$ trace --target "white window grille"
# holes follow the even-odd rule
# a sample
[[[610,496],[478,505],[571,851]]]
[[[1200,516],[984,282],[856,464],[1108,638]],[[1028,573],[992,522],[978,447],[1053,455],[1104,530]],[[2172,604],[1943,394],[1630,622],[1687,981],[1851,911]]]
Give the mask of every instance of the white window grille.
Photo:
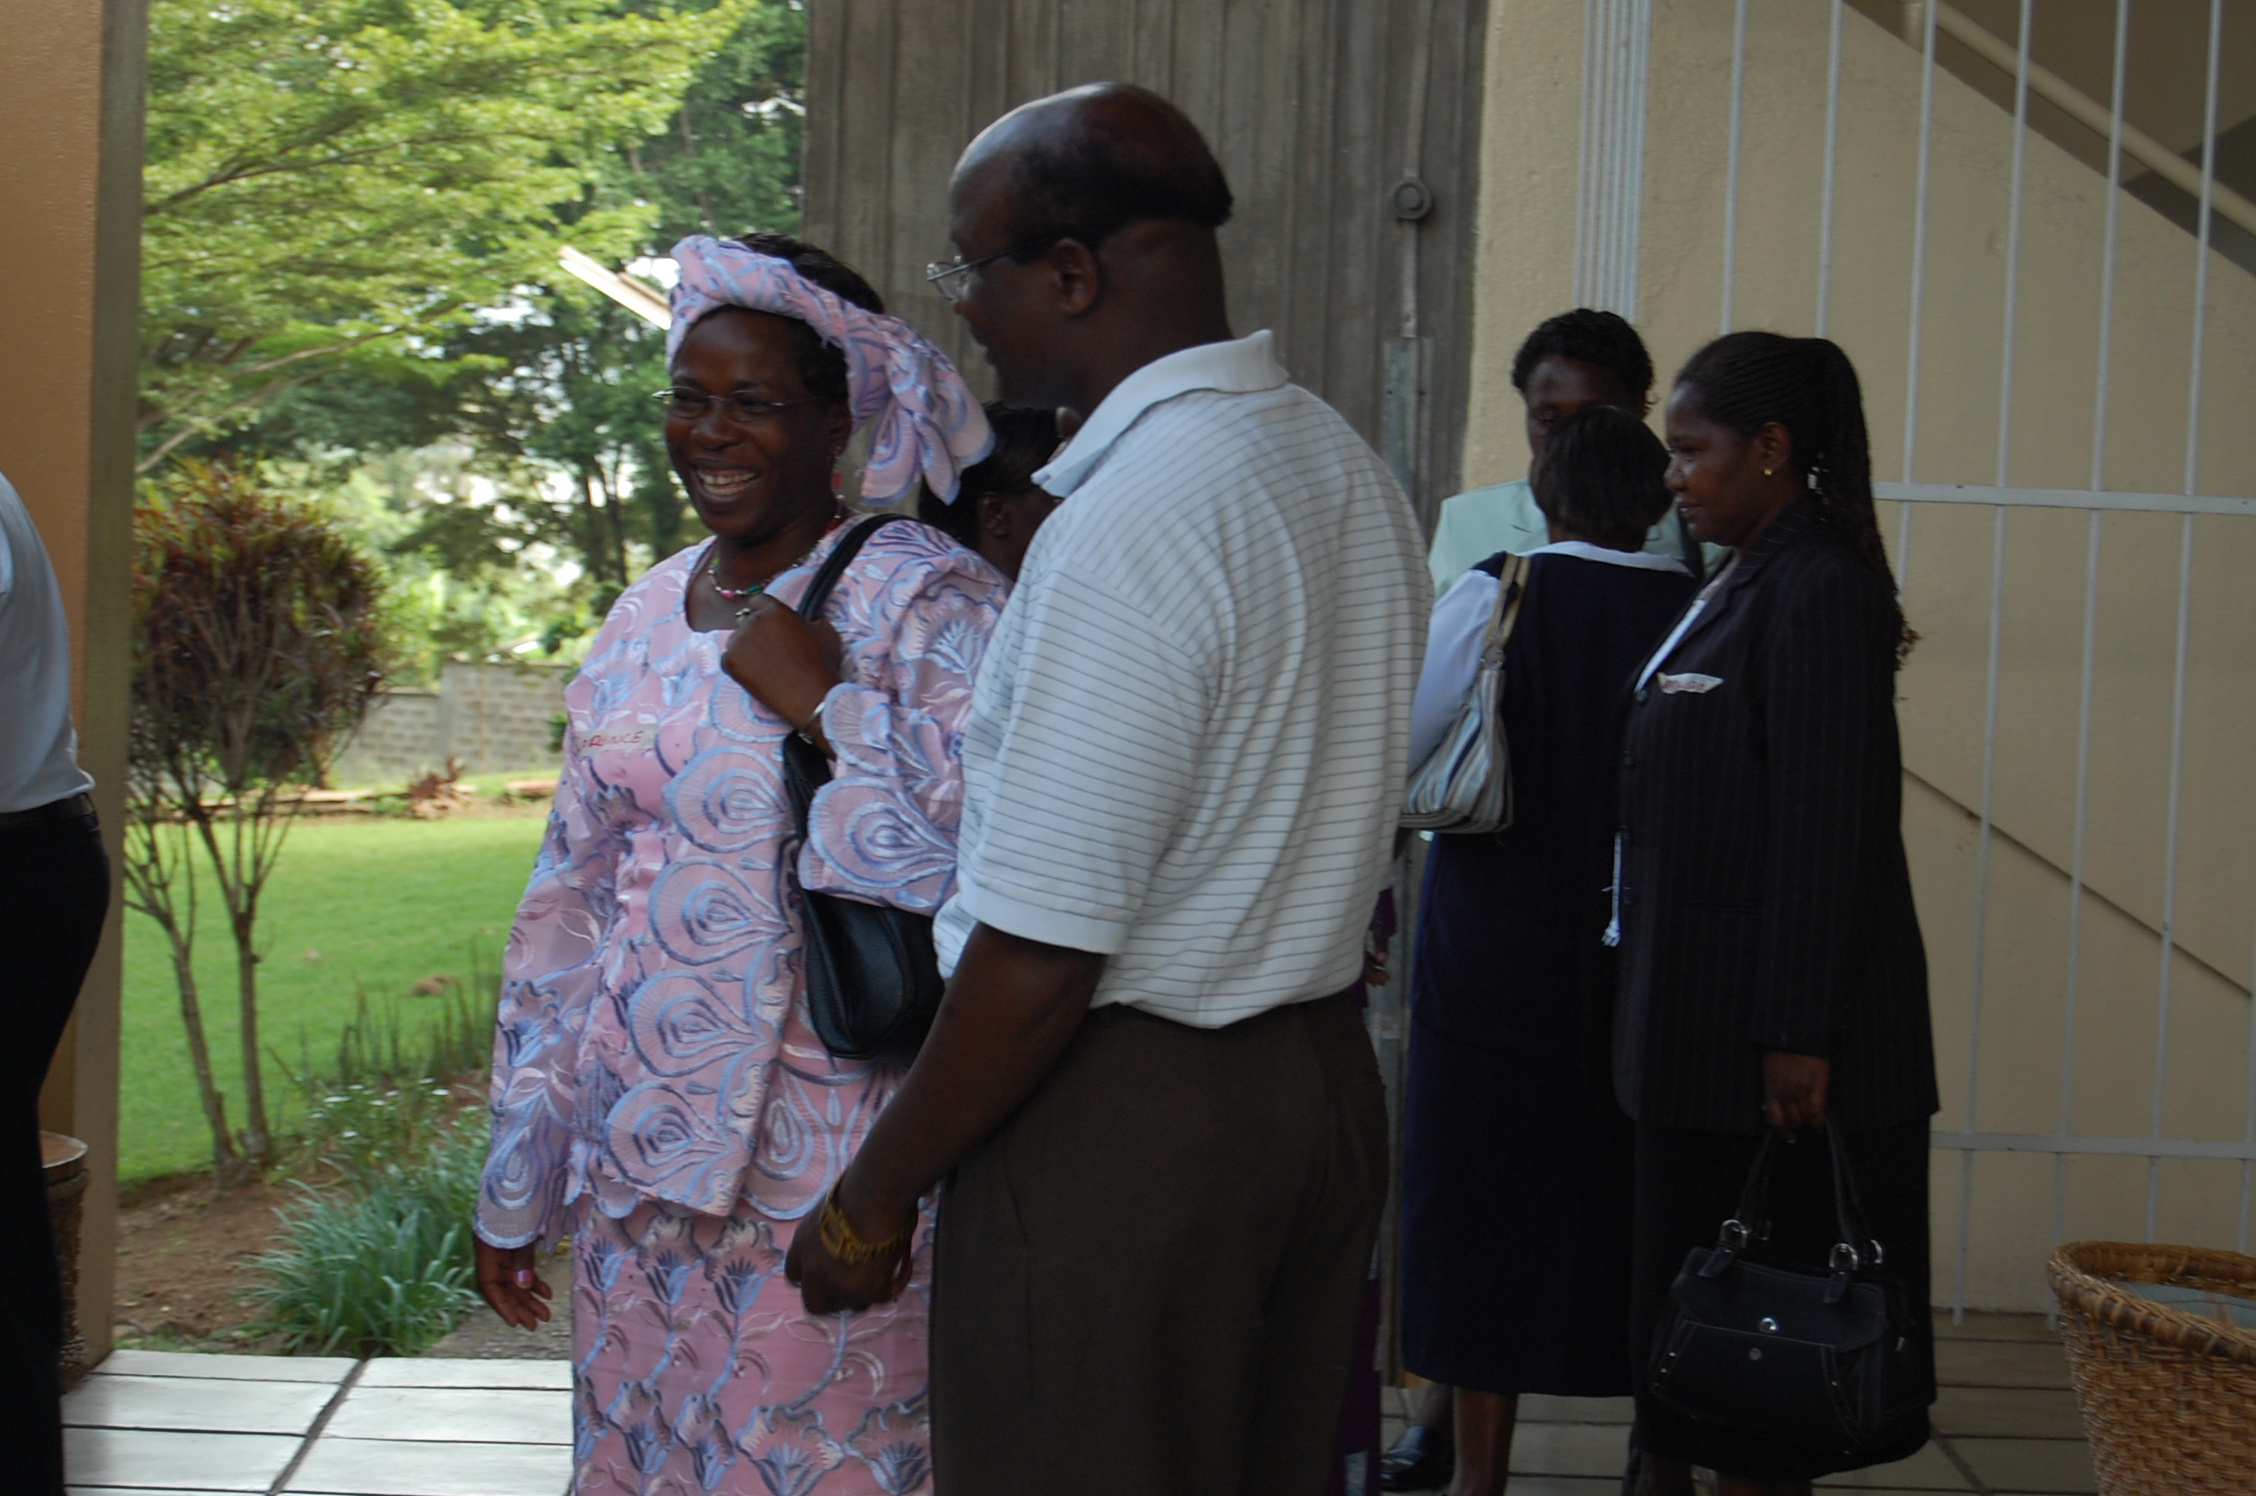
[[[2010,44],[1943,3],[1904,6],[1904,40],[1919,49],[1917,160],[1913,176],[1901,463],[1897,481],[1876,486],[1890,504],[1899,586],[1921,565],[1921,519],[1965,505],[1989,507],[1987,634],[1983,641],[1970,968],[1931,972],[1938,993],[1955,984],[1964,995],[1962,1028],[1937,1032],[1938,1059],[1955,1046],[1966,1072],[1932,1144],[1958,1160],[1955,1260],[1938,1249],[1936,1287],[1961,1312],[1968,1303],[1968,1251],[1976,1220],[1976,1159],[2002,1153],[2053,1155],[2052,1240],[2065,1237],[2070,1219],[2074,1158],[2146,1159],[2144,1220],[2115,1222],[2121,1234],[2154,1236],[2163,1213],[2166,1162],[2177,1160],[2239,1161],[2237,1246],[2248,1250],[2256,1175],[2256,1003],[2250,1010],[2239,1136],[2173,1133],[2168,1108],[2182,913],[2189,893],[2181,863],[2183,828],[2214,808],[2189,802],[2186,764],[2196,561],[2203,524],[2256,522],[2256,474],[2206,475],[2201,468],[2203,391],[2212,286],[2212,221],[2256,229],[2256,206],[2216,177],[2224,0],[2208,0],[2205,66],[2183,86],[2203,90],[2201,147],[2180,157],[2125,119],[2126,79],[2134,36],[2130,0],[2114,5],[2112,88],[2104,103],[2087,97],[2031,57],[2038,6],[2023,0]],[[2008,1131],[1985,1127],[1985,1002],[2001,939],[2030,933],[2003,929],[1993,902],[1999,802],[2001,683],[2023,665],[2010,646],[2009,564],[2019,515],[2036,510],[2085,512],[2070,845],[2068,849],[2056,1120],[2050,1131]],[[2102,589],[2114,539],[2136,515],[2177,515],[2166,787],[2162,800],[2158,941],[2147,1130],[2125,1136],[2078,1129],[2079,1022],[2096,1012],[2082,969],[2090,907],[2095,757],[2119,725],[2094,710]],[[1998,413],[1989,484],[1921,481],[1922,374],[1939,334],[1925,327],[1939,38],[1947,36],[2011,77],[2011,150],[2006,175],[2003,289],[1996,328]],[[2106,139],[2097,303],[2089,310],[2047,306],[2045,316],[2096,315],[2098,327],[2087,488],[2014,486],[2017,350],[2023,342],[2023,240],[2033,97]],[[2187,413],[2179,492],[2124,492],[2106,487],[2119,260],[2118,235],[2127,161],[2184,189],[2198,201],[2191,232],[2192,314],[2184,336]],[[1652,12],[1647,0],[1587,0],[1576,289],[1581,301],[1635,314],[1638,303],[1638,214]],[[1742,243],[1773,225],[1750,222],[1740,202],[1750,68],[1750,0],[1733,0],[1719,328],[1730,331],[1743,307],[1734,295]],[[1843,73],[1847,0],[1831,0],[1824,68],[1823,165],[1816,201],[1817,298],[1808,327],[1822,336],[1830,324]],[[2256,909],[2251,909],[2250,967],[2221,975],[2246,995],[2256,972]],[[1983,333],[1957,325],[1940,334],[1962,350]],[[2256,756],[2240,790],[2256,794]]]

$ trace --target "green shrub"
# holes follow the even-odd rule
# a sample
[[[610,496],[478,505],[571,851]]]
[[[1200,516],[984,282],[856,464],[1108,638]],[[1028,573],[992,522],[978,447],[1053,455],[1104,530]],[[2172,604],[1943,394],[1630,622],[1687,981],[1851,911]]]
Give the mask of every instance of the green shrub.
[[[256,1330],[278,1336],[289,1350],[314,1354],[417,1355],[454,1327],[472,1301],[473,1263],[470,1227],[485,1151],[484,1128],[466,1124],[448,1130],[419,1162],[382,1164],[331,1190],[302,1185],[303,1201],[280,1211],[282,1245],[255,1262],[265,1281],[250,1294],[262,1311]]]
[[[289,1073],[303,1096],[304,1116],[299,1172],[318,1180],[335,1180],[356,1188],[380,1176],[387,1166],[432,1150],[451,1129],[453,1116],[475,1093],[458,1090],[455,1083],[489,1064],[496,982],[473,947],[470,982],[441,986],[437,1012],[411,1038],[402,999],[393,998],[378,1009],[363,989],[356,989],[354,1013],[340,1031],[334,1062],[318,1074],[306,1038],[300,1033],[301,1064]]]
[[[397,1169],[399,1160],[430,1147],[445,1128],[447,1114],[456,1097],[452,1089],[418,1080],[392,1087],[356,1082],[309,1097],[304,1127],[305,1170],[332,1177],[349,1188],[379,1181],[387,1169]]]

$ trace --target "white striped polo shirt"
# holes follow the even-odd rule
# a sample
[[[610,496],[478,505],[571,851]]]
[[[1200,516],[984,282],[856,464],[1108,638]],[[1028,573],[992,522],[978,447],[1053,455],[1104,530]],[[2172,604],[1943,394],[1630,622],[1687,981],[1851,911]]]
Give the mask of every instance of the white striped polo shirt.
[[[1109,957],[1094,1004],[1125,1003],[1202,1028],[1338,991],[1354,980],[1401,804],[1410,712],[1431,598],[1418,525],[1399,489],[1374,453],[1332,409],[1289,381],[1264,333],[1178,352],[1146,366],[1116,388],[1036,481],[1065,500],[1040,531],[981,668],[966,733],[958,892],[938,917],[942,962],[951,970],[974,924]]]

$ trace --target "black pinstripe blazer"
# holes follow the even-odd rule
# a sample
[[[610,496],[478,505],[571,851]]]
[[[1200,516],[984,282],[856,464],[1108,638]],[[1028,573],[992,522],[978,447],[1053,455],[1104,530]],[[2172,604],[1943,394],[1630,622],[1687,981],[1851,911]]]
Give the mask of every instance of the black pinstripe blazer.
[[[1751,544],[1649,682],[1629,694],[1620,783],[1622,938],[1614,1043],[1616,1092],[1638,1120],[1706,1132],[1752,1134],[1761,1130],[1761,1051],[1772,1047],[1831,1059],[1831,1114],[1851,1129],[1911,1121],[1937,1110],[1925,962],[1903,847],[1892,622],[1887,589],[1812,498],[1778,516]]]

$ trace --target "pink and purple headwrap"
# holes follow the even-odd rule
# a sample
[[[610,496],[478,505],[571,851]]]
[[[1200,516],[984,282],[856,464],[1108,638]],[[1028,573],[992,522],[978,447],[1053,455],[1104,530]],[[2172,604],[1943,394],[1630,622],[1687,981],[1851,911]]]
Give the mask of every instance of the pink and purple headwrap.
[[[862,480],[863,501],[882,508],[909,494],[919,474],[935,494],[953,503],[962,469],[988,454],[994,439],[981,406],[950,361],[903,319],[868,311],[805,279],[789,262],[702,234],[682,239],[672,251],[681,275],[671,294],[673,319],[666,338],[669,361],[695,321],[729,305],[768,312],[805,322],[845,355],[855,424],[873,423],[870,458]]]

